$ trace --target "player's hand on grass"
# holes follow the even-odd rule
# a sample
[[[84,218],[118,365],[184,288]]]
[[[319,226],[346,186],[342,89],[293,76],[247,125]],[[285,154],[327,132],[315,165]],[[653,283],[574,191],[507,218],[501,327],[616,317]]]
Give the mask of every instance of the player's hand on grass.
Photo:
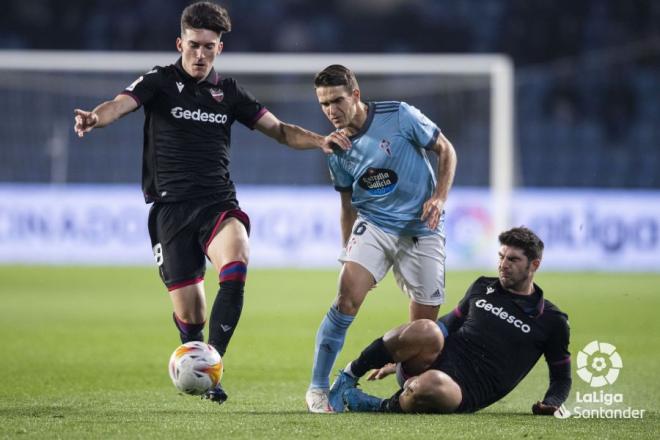
[[[551,405],[544,404],[543,402],[539,401],[538,401],[532,406],[532,410],[533,414],[538,415],[553,415],[558,409],[558,407]]]
[[[396,372],[396,363],[390,363],[381,368],[376,370],[372,370],[371,374],[368,376],[368,380],[379,380],[384,378]]]
[[[434,195],[423,204],[423,210],[421,220],[426,222],[430,230],[435,230],[438,226],[443,209],[444,201],[435,195]]]
[[[336,151],[346,151],[350,149],[352,145],[352,143],[348,137],[341,131],[338,130],[331,133],[323,139],[324,141],[321,148],[325,154],[331,154]]]
[[[75,121],[74,130],[79,137],[83,137],[85,133],[90,131],[97,125],[99,120],[97,114],[93,112],[90,112],[79,109],[75,109],[74,112],[75,115],[74,120]]]

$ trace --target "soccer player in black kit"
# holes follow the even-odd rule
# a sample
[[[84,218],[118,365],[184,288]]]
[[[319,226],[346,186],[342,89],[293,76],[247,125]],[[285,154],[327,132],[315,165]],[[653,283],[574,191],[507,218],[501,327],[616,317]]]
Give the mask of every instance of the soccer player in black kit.
[[[319,148],[329,154],[333,147],[350,148],[350,142],[334,133],[324,137],[279,120],[233,79],[220,76],[213,67],[214,59],[223,49],[222,34],[231,30],[231,22],[226,10],[212,2],[198,2],[186,7],[181,16],[181,36],[176,39],[176,46],[182,57],[174,64],[163,67],[157,66],[140,77],[111,101],[104,102],[91,111],[75,110],[75,130],[80,137],[93,129],[106,126],[142,106],[145,111],[142,190],[147,203],[152,203],[148,223],[154,255],[162,280],[170,293],[174,311],[173,318],[182,342],[202,340],[206,314],[203,280],[207,257],[218,272],[220,287],[212,308],[209,320],[209,343],[223,355],[238,323],[243,304],[243,294],[247,271],[249,218],[240,208],[229,172],[230,126],[237,121],[295,149]],[[221,386],[206,394],[211,400],[221,403],[228,397]]]
[[[394,412],[469,413],[483,409],[507,395],[531,370],[542,354],[550,370],[550,383],[544,398],[531,406],[533,414],[552,415],[568,397],[571,385],[568,317],[544,297],[542,289],[532,281],[541,261],[543,243],[530,229],[519,227],[500,233],[499,274],[498,278],[480,277],[474,282],[456,308],[436,322],[429,320],[418,320],[394,329],[372,343],[340,373],[330,392],[341,393],[345,407],[352,411]],[[368,379],[379,379],[396,371],[401,389],[390,398],[382,399],[367,394],[356,387],[358,379],[372,369],[378,369]],[[345,408],[332,408],[338,413]]]

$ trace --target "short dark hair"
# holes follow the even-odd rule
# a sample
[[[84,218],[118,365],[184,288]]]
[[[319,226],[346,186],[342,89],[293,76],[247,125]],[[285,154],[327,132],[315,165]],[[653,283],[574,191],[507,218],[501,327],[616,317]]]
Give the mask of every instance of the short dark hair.
[[[359,88],[355,75],[350,69],[342,65],[335,64],[327,67],[315,75],[314,84],[316,88],[321,87],[343,86],[350,92]]]
[[[206,1],[192,3],[184,9],[181,16],[181,34],[183,35],[186,29],[204,29],[218,33],[221,37],[223,33],[231,31],[231,21],[227,10],[220,6],[214,3]]]
[[[530,261],[536,259],[541,259],[543,254],[544,244],[542,240],[532,231],[524,226],[516,227],[501,233],[498,238],[501,245],[511,246],[520,248]]]

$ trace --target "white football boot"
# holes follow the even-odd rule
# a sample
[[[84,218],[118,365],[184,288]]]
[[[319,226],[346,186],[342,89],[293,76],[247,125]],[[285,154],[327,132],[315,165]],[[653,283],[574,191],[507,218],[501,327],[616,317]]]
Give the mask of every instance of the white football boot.
[[[324,390],[319,388],[311,388],[307,390],[305,398],[306,402],[309,412],[314,413],[335,413],[329,403],[328,396],[328,390]]]

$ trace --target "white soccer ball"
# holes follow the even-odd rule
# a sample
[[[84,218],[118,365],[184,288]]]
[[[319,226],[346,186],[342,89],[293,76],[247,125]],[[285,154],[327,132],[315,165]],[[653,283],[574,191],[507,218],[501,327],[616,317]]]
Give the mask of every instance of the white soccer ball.
[[[187,394],[195,395],[199,395],[203,394],[220,382],[223,372],[223,365],[221,357],[217,351],[210,345],[202,342],[192,341],[179,346],[172,354],[169,361],[169,374],[175,387],[180,391]]]

